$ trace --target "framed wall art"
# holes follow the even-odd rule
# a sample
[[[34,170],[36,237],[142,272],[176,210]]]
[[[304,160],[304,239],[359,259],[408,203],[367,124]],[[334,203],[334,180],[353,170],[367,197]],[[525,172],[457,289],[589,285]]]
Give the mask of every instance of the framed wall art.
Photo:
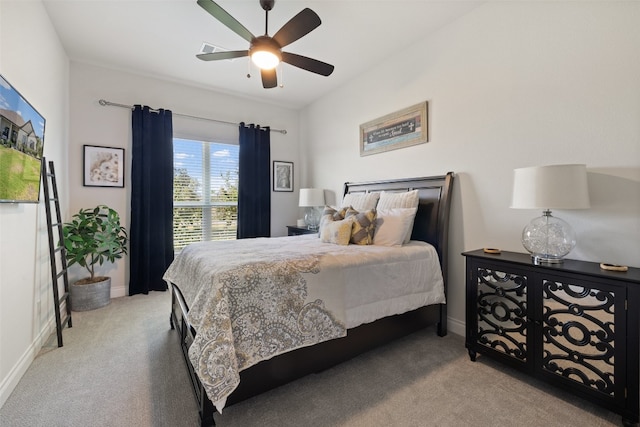
[[[0,202],[17,203],[38,203],[39,199],[41,179],[41,163],[44,145],[45,119],[6,79],[0,75]]]
[[[273,192],[293,192],[293,163],[284,161],[273,161]]]
[[[426,101],[360,125],[360,155],[364,156],[388,151],[415,145],[422,144],[428,142],[428,137],[427,108],[428,104]]]
[[[124,160],[125,150],[122,148],[115,148],[99,146],[83,145],[84,153],[84,163],[83,186],[109,187],[124,187]]]

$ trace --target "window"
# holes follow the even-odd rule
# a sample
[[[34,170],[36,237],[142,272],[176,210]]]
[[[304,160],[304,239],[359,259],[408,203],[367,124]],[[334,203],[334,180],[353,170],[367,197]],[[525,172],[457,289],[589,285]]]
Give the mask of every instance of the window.
[[[174,169],[174,218],[173,222],[174,246],[176,253],[189,244],[194,242],[216,240],[236,240],[237,220],[239,145],[173,138]]]

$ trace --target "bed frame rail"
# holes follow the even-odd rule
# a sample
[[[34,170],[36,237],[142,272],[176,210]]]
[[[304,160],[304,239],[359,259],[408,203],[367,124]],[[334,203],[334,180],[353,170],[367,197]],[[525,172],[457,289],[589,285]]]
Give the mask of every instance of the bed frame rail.
[[[170,325],[172,330],[177,328],[180,338],[180,345],[183,357],[185,361],[193,389],[198,405],[199,414],[201,421],[201,427],[207,427],[214,426],[215,422],[213,417],[215,410],[214,406],[208,397],[189,359],[188,352],[189,348],[195,337],[195,330],[189,323],[187,319],[188,309],[181,292],[178,287],[172,283],[170,288],[172,295],[172,308],[170,318]]]

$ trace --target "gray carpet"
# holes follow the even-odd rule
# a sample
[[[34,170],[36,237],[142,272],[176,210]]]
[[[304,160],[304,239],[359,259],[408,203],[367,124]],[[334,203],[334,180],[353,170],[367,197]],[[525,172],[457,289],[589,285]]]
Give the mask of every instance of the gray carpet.
[[[319,374],[309,376],[290,384],[227,408],[215,420],[220,427],[275,426],[527,426],[622,426],[620,417],[482,357],[476,363],[469,361],[462,337],[451,334],[440,339],[432,328],[402,339]],[[64,348],[57,348],[53,337],[34,362],[0,411],[0,426],[78,426],[198,426],[197,408],[179,348],[177,333],[169,329],[170,293],[155,293],[115,299],[109,306],[94,311],[73,313],[74,328],[64,330]]]

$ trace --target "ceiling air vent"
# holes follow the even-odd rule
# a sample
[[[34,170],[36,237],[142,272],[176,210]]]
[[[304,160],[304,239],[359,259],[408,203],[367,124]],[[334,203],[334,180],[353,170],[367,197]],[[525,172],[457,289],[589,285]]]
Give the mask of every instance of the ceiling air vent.
[[[210,53],[228,51],[230,50],[219,46],[217,46],[207,42],[203,42],[202,46],[201,47],[200,53]],[[235,59],[229,59],[232,61]]]

